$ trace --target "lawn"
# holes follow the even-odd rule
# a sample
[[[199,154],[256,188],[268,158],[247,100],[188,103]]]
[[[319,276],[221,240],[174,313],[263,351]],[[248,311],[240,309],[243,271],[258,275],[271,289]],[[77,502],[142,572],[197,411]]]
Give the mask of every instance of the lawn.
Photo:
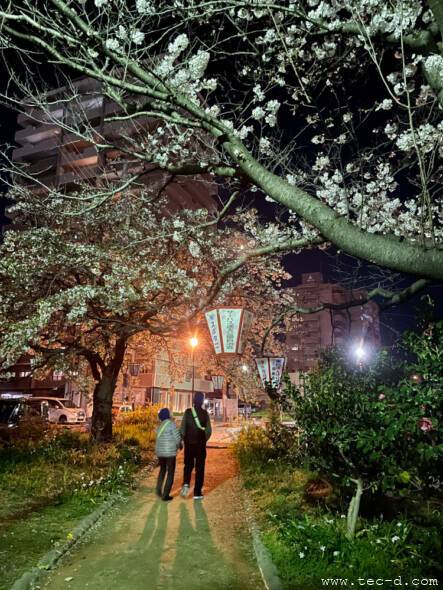
[[[358,578],[392,580],[399,576],[411,586],[412,579],[432,578],[441,580],[442,574],[440,529],[443,522],[441,506],[436,502],[408,504],[406,509],[393,511],[390,515],[368,514],[360,519],[356,538],[351,542],[345,535],[345,510],[340,494],[335,492],[325,501],[320,502],[308,497],[305,491],[306,485],[317,475],[295,467],[283,459],[267,459],[265,452],[261,461],[256,440],[255,451],[248,456],[243,446],[240,456],[244,486],[251,499],[262,534],[264,543],[279,571],[285,590],[308,589],[316,590],[323,587],[322,579],[333,578],[348,579],[349,584],[359,585]],[[384,588],[395,587],[386,583]]]
[[[28,569],[36,565],[39,559],[49,550],[64,543],[70,533],[84,516],[89,514],[114,493],[125,495],[129,493],[141,464],[151,461],[156,423],[156,408],[123,418],[115,427],[115,442],[103,445],[94,445],[87,434],[68,430],[43,433],[36,437],[34,427],[32,440],[25,435],[17,437],[14,444],[4,444],[0,449],[0,555],[0,590],[7,590]]]

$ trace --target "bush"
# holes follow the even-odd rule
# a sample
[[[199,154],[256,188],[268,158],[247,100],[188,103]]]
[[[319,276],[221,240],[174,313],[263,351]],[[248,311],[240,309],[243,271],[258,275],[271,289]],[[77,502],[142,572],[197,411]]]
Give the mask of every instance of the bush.
[[[243,428],[238,437],[234,448],[237,456],[242,464],[246,465],[250,463],[264,463],[282,458],[294,464],[298,455],[298,438],[296,433],[291,430],[284,427],[277,421],[270,420],[265,429],[257,426],[249,425]]]
[[[273,457],[273,450],[272,443],[270,439],[263,428],[251,425],[244,428],[242,430],[239,434],[234,447],[235,452],[241,464],[246,465],[253,463],[261,463],[267,461]]]
[[[401,575],[404,581],[414,577],[439,577],[441,573],[441,541],[438,534],[442,524],[438,520],[438,513],[430,507],[420,506],[430,516],[425,526],[419,526],[411,520],[412,510],[407,519],[400,517],[392,521],[376,518],[362,519],[360,529],[352,541],[346,536],[346,516],[337,510],[334,502],[328,501],[326,505],[306,501],[305,490],[316,475],[291,466],[282,459],[264,464],[247,464],[243,468],[244,484],[253,502],[264,540],[282,579],[284,588],[292,590],[319,589],[322,585],[321,578],[349,578],[348,586],[358,586],[357,578],[393,578]]]
[[[443,322],[421,335],[407,335],[406,340],[408,347],[416,356],[416,363],[403,368],[404,377],[398,378],[396,383],[384,384],[380,381],[386,373],[387,355],[380,355],[378,362],[362,371],[350,365],[337,350],[325,356],[317,370],[306,376],[304,391],[299,390],[287,381],[284,393],[291,403],[292,412],[300,430],[300,447],[306,460],[310,466],[341,478],[342,483],[354,482],[358,488],[349,508],[348,519],[349,535],[353,534],[361,496],[364,489],[406,493],[409,488],[423,490],[435,482],[442,464],[443,432],[441,425],[442,406],[440,360],[443,356]],[[410,381],[410,370],[415,369],[420,376],[420,380]]]
[[[117,441],[123,442],[127,445],[138,445],[144,451],[153,452],[155,441],[156,430],[158,423],[158,416],[159,406],[148,406],[148,407],[135,410],[136,411],[126,413],[120,416],[113,429],[114,435]]]
[[[0,429],[0,450],[13,446],[16,450],[25,451],[29,451],[39,443],[45,439],[50,428],[49,424],[45,420],[39,416],[26,416],[21,420],[16,428],[9,429],[5,428]]]

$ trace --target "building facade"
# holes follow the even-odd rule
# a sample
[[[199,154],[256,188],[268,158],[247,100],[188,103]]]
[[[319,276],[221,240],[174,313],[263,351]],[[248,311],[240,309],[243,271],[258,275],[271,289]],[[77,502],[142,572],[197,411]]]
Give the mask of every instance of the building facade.
[[[317,365],[322,350],[335,346],[349,351],[351,356],[358,352],[362,355],[369,355],[380,347],[379,308],[375,302],[370,301],[364,304],[337,310],[327,309],[311,314],[304,315],[300,314],[294,321],[286,336],[287,358],[287,369],[289,373],[294,374],[308,371]],[[361,290],[348,291],[338,284],[324,282],[320,272],[302,274],[300,285],[290,289],[298,305],[309,308],[318,306],[323,303],[336,304],[345,304],[365,297],[365,292]]]
[[[137,175],[137,182],[152,187],[161,187],[161,194],[167,198],[167,212],[177,211],[184,208],[193,210],[203,208],[215,213],[217,206],[217,187],[209,178],[202,174],[195,177],[177,175],[165,182],[166,175],[156,165],[143,162],[127,153],[132,140],[143,141],[143,137],[160,125],[154,118],[141,117],[134,121],[108,120],[120,115],[121,106],[102,95],[100,82],[83,76],[69,86],[56,89],[46,94],[47,104],[42,108],[30,108],[18,115],[17,123],[20,128],[15,134],[16,147],[12,157],[17,164],[25,166],[27,176],[21,181],[29,184],[33,190],[43,192],[55,188],[65,191],[75,190],[81,182],[104,187],[109,183],[114,183]],[[108,141],[114,147],[98,150],[93,141],[87,139],[91,134],[95,135],[98,142]],[[67,95],[75,98],[66,99]]]
[[[0,372],[0,396],[25,395],[64,397],[66,390],[66,381],[63,375],[60,371],[48,371],[45,377],[41,379],[36,379],[33,374],[31,361],[32,357],[29,355],[23,355],[17,362],[6,371]]]

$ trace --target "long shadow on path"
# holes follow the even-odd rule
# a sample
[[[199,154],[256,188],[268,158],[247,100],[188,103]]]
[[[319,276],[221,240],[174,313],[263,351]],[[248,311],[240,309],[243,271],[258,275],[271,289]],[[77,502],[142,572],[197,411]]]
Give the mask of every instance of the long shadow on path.
[[[156,473],[151,474],[124,507],[109,516],[96,531],[92,533],[50,577],[42,586],[46,590],[258,590],[263,587],[261,577],[253,556],[248,530],[240,507],[238,482],[235,477],[235,465],[228,454],[217,451],[209,462],[207,493],[203,502],[177,497],[170,503],[165,503],[155,497],[154,492]]]

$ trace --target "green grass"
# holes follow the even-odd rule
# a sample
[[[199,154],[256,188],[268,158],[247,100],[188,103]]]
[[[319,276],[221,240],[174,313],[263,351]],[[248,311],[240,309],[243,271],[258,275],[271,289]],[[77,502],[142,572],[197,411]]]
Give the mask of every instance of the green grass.
[[[35,566],[43,555],[51,549],[65,543],[69,532],[73,530],[80,520],[94,510],[104,498],[94,498],[83,495],[66,498],[61,498],[50,505],[28,513],[25,518],[14,519],[9,521],[3,520],[0,530],[0,590],[8,590],[21,575],[30,568]]]
[[[56,434],[51,433],[31,442],[24,437],[19,440],[15,446],[4,446],[0,451],[0,590],[5,590],[28,569],[35,566],[40,558],[50,549],[64,542],[69,534],[82,518],[94,510],[114,492],[126,493],[130,488],[141,462],[141,451],[147,460],[152,456],[153,438],[152,429],[143,424],[142,428],[132,423],[122,425],[122,432],[118,433],[116,443],[98,446],[91,443],[87,435],[68,431]]]
[[[400,575],[404,582],[413,578],[435,577],[441,580],[442,574],[440,529],[442,521],[441,513],[428,513],[425,519],[421,513],[421,522],[425,522],[426,526],[420,525],[410,518],[399,517],[391,521],[376,518],[360,520],[356,539],[351,542],[345,536],[345,519],[341,509],[339,498],[332,496],[327,504],[319,505],[308,500],[304,492],[305,485],[314,474],[293,467],[281,460],[267,462],[247,461],[243,455],[242,468],[245,488],[250,496],[263,534],[263,539],[280,574],[285,590],[309,589],[316,590],[322,587],[321,578],[347,578],[358,587],[358,577],[392,579]]]

